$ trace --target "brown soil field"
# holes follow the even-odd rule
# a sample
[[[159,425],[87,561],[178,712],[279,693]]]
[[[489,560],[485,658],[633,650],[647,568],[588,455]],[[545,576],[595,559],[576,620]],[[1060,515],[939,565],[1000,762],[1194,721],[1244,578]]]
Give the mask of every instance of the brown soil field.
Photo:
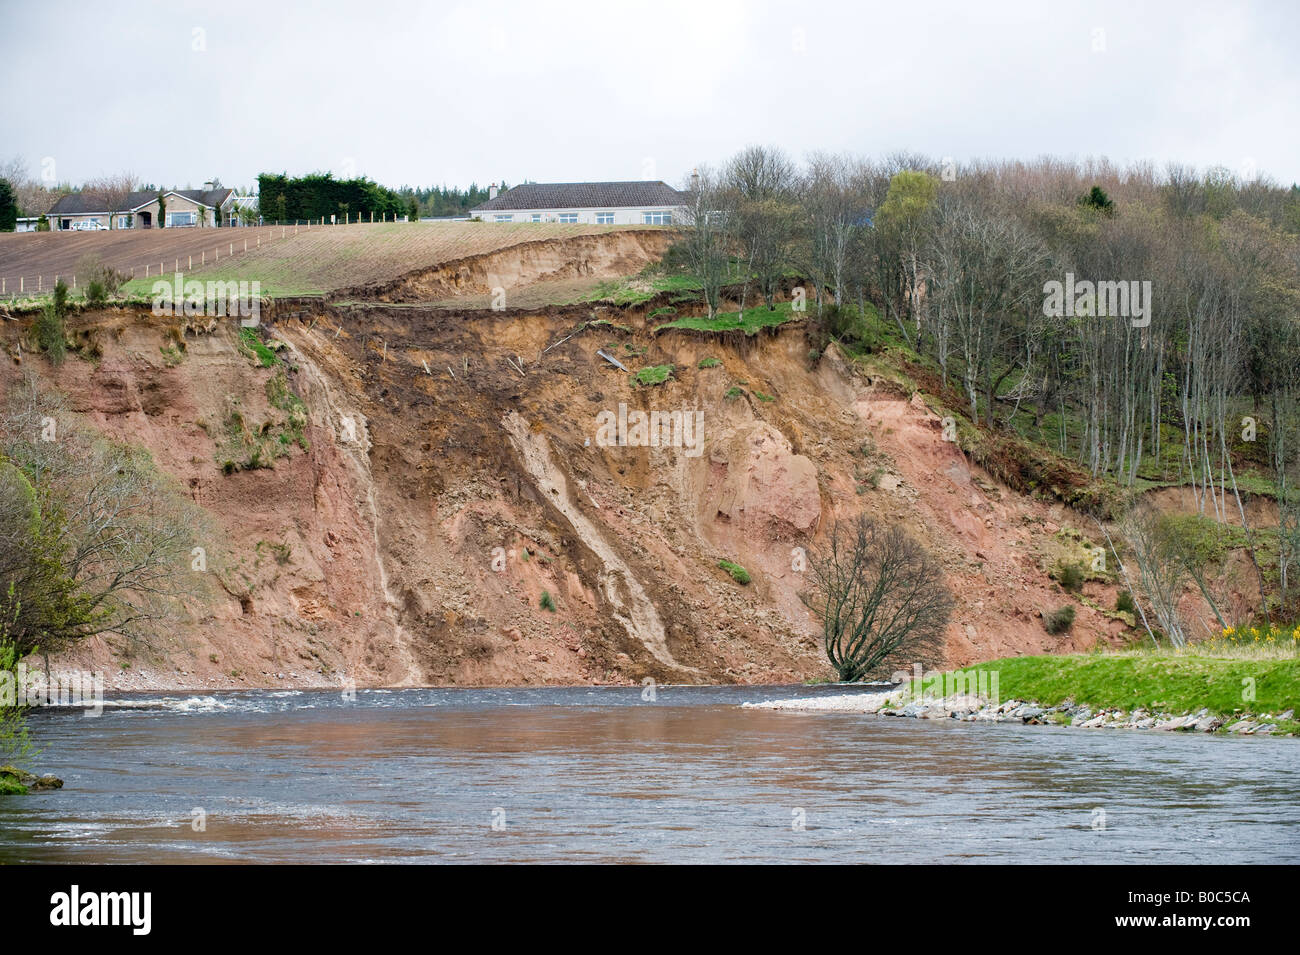
[[[29,294],[39,286],[46,291],[52,288],[57,275],[69,282],[79,261],[87,255],[97,256],[103,263],[131,276],[143,277],[147,266],[151,276],[156,276],[162,263],[169,272],[179,262],[187,269],[189,256],[210,260],[228,258],[233,243],[236,254],[243,255],[245,241],[252,249],[281,240],[283,228],[267,226],[235,229],[210,229],[188,228],[86,232],[60,232],[0,234],[0,278],[4,279],[5,295],[16,294],[21,276]]]
[[[647,254],[620,254],[622,242],[644,245],[658,256],[672,232],[662,228],[561,224],[436,222],[220,229],[172,229],[90,233],[35,233],[0,235],[0,275],[8,295],[16,292],[22,275],[27,292],[52,288],[56,274],[68,279],[82,258],[91,254],[137,280],[128,289],[145,295],[161,264],[169,275],[175,267],[197,278],[213,280],[260,281],[263,296],[294,296],[336,293],[408,301],[420,294],[397,286],[426,270],[444,268],[436,280],[427,280],[428,296],[444,297],[467,291],[485,293],[495,286],[510,288],[525,281],[586,275],[622,275],[646,265]],[[523,250],[510,262],[483,269],[479,257],[517,247]],[[591,240],[614,233],[652,238],[605,243]],[[572,243],[582,238],[590,241],[582,250]]]
[[[518,242],[476,250],[481,244],[497,237],[474,230],[456,246],[448,245],[447,250],[432,250],[424,256],[430,262],[389,279],[339,288],[335,299],[350,298],[373,302],[440,303],[454,307],[491,307],[494,296],[502,298],[497,308],[542,307],[572,296],[577,289],[588,289],[601,280],[637,273],[647,265],[659,261],[676,234],[669,229],[624,228],[614,231],[565,235],[550,239],[535,238],[525,230]],[[459,257],[442,257],[454,250],[462,251]]]

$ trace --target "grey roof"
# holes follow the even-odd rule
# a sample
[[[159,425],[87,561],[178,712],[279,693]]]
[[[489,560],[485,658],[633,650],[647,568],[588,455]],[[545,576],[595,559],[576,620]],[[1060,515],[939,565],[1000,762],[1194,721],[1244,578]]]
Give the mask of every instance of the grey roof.
[[[84,191],[63,196],[49,211],[47,215],[105,214],[109,212],[130,211],[155,201],[158,191],[137,191],[130,193],[113,211],[106,208],[108,204],[103,196],[90,192]],[[195,189],[173,190],[161,190],[165,194],[174,194],[211,208],[219,207],[234,190],[226,188],[209,190]]]
[[[661,181],[627,181],[621,182],[553,183],[528,183],[517,186],[474,208],[471,212],[527,209],[607,209],[632,207],[675,206],[683,204],[685,195]]]

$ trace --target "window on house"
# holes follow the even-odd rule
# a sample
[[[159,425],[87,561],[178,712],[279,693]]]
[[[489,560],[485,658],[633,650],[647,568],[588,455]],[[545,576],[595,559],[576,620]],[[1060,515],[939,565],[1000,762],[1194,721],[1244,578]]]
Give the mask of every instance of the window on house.
[[[596,224],[614,224],[614,214],[611,212],[600,212],[596,214]]]
[[[576,212],[558,213],[558,221],[562,223],[578,223],[578,215]]]
[[[531,222],[538,223],[542,222],[542,213],[532,213],[531,216]]]
[[[513,214],[507,214],[503,215],[494,215],[494,221],[499,222],[513,222]]]
[[[171,212],[167,213],[167,225],[170,227],[178,227],[193,226],[197,224],[197,216],[195,212]]]
[[[671,212],[647,212],[643,213],[643,224],[651,224],[668,225],[672,224],[672,216]]]
[[[117,220],[117,228],[122,229],[129,229],[133,228],[133,215],[120,215]]]

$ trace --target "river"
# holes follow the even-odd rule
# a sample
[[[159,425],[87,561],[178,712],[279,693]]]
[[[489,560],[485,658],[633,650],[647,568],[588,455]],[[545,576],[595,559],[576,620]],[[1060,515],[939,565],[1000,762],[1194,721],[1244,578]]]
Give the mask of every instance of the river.
[[[34,739],[43,749],[33,766],[64,778],[63,790],[0,799],[0,862],[778,862],[1292,863],[1300,861],[1300,748],[1298,741],[922,720],[837,713],[799,713],[741,709],[739,703],[845,690],[793,687],[659,687],[650,701],[640,688],[425,689],[358,691],[353,700],[329,691],[122,694],[98,717],[46,710],[30,718]]]

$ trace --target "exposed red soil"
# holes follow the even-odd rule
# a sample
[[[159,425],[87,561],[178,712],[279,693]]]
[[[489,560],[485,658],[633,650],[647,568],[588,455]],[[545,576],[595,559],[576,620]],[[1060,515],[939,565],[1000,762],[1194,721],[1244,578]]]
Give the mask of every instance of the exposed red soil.
[[[569,683],[639,681],[783,682],[830,676],[816,622],[799,597],[808,585],[802,554],[824,541],[835,521],[863,514],[904,523],[940,560],[959,605],[948,631],[947,663],[958,665],[1021,653],[1066,652],[1126,640],[1124,624],[1089,605],[1113,608],[1116,584],[1089,581],[1081,603],[1048,577],[1070,527],[1097,541],[1096,525],[1067,507],[1020,494],[995,480],[950,440],[921,395],[864,375],[830,347],[813,367],[801,325],[741,340],[682,333],[658,334],[630,313],[631,333],[581,324],[574,310],[450,312],[423,306],[297,304],[265,315],[266,333],[282,341],[288,384],[306,405],[308,450],[294,449],[270,468],[222,473],[221,423],[234,399],[251,427],[278,420],[265,391],[271,375],[240,350],[234,321],[183,329],[184,359],[168,368],[169,320],[124,310],[79,315],[72,330],[99,343],[99,361],[71,357],[58,369],[27,353],[2,365],[0,388],[30,368],[65,393],[82,423],[145,448],[209,516],[200,532],[210,567],[171,625],[144,641],[101,637],[64,654],[64,663],[105,670],[111,685],[186,687]],[[601,445],[597,416],[629,410],[703,413],[702,443],[696,448]],[[555,261],[526,250],[467,266],[466,290],[501,276],[518,284],[552,275]],[[642,389],[595,352],[613,349],[631,368],[672,363],[672,381]],[[460,281],[457,268],[407,273],[393,294],[420,296]],[[1040,617],[1069,601],[1079,613],[1069,635],[1049,636]],[[589,259],[614,270],[639,253],[622,240]],[[717,565],[724,558],[746,567],[753,581],[742,587]],[[12,356],[23,324],[0,324]]]
[[[272,333],[286,342],[291,384],[310,409],[309,451],[295,451],[272,468],[222,475],[211,430],[231,395],[241,395],[250,421],[274,414],[260,399],[268,375],[237,350],[233,323],[188,336],[184,362],[166,369],[159,350],[165,334],[150,315],[92,316],[105,352],[98,364],[71,358],[56,372],[35,361],[87,422],[116,438],[144,445],[210,515],[211,586],[149,647],[107,637],[69,654],[68,660],[107,670],[117,684],[176,686],[490,684],[639,680],[767,682],[827,676],[814,621],[798,597],[806,583],[793,555],[823,539],[833,519],[865,512],[904,521],[943,561],[961,608],[950,629],[950,662],[959,664],[1011,653],[1077,649],[1112,635],[1120,626],[1084,608],[1070,638],[1048,637],[1037,615],[1066,601],[1046,575],[1053,526],[1070,520],[1066,511],[1001,490],[940,436],[939,421],[922,403],[853,377],[831,351],[812,372],[799,331],[757,340],[742,358],[704,339],[635,337],[648,362],[676,364],[677,381],[642,390],[594,354],[606,342],[592,329],[540,355],[573,327],[545,317],[455,317],[419,309],[352,310],[278,322]],[[633,409],[701,409],[705,416],[703,454],[672,448],[597,447],[595,416],[621,403]],[[737,380],[778,398],[773,402],[722,397]],[[754,581],[742,588],[716,565],[723,557],[747,567]],[[877,489],[864,484],[862,448],[874,444],[870,465],[886,469]],[[723,359],[720,368],[695,369],[706,354]],[[555,613],[540,607],[542,590],[554,597]],[[273,558],[271,545],[289,548],[286,563]]]

